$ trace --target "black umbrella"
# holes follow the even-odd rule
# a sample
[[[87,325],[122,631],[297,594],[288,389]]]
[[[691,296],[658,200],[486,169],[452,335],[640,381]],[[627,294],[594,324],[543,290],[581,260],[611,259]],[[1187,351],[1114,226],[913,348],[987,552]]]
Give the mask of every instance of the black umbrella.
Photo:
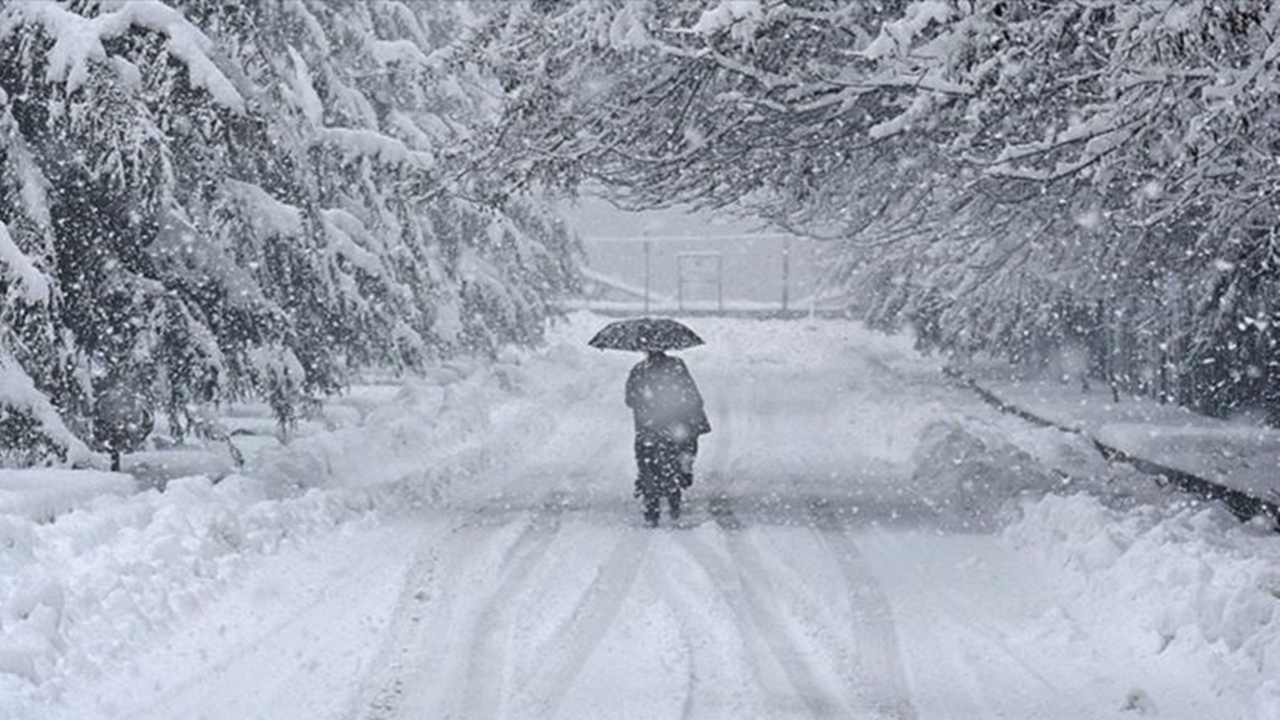
[[[589,345],[601,349],[613,349],[635,351],[679,350],[704,344],[703,340],[690,328],[672,319],[643,317],[614,321],[605,326],[589,341]]]

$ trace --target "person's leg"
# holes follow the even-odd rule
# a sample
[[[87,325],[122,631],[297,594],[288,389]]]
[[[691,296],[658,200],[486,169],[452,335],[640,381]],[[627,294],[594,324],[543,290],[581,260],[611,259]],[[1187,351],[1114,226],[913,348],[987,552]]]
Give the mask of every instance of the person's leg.
[[[660,508],[662,493],[662,479],[663,453],[660,439],[647,433],[637,434],[635,446],[638,474],[636,482],[635,495],[642,499],[644,519],[651,526],[657,526],[660,515]]]
[[[637,468],[637,476],[635,482],[634,495],[641,498],[648,488],[653,485],[654,469],[655,464],[654,447],[651,438],[642,433],[637,433],[634,444],[634,450]]]
[[[661,496],[654,494],[644,496],[644,518],[647,524],[651,526],[657,526],[660,518],[661,500]]]
[[[662,494],[667,495],[679,489],[681,477],[681,450],[682,444],[668,437],[662,437],[655,445],[655,468]]]

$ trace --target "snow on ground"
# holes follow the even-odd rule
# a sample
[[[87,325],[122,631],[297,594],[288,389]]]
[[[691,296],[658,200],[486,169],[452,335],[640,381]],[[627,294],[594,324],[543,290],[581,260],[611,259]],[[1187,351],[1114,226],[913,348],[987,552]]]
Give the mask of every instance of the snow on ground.
[[[41,469],[0,469],[0,516],[10,515],[19,516],[30,521],[40,521],[50,519],[100,495],[126,495],[136,491],[136,482],[130,474],[91,470]]]
[[[474,367],[443,368],[424,380],[407,383],[356,427],[299,439],[289,446],[250,460],[248,474],[229,476],[216,484],[206,475],[169,481],[166,488],[120,497],[118,484],[92,493],[63,489],[22,494],[23,510],[79,502],[78,508],[44,524],[39,513],[0,515],[0,717],[49,717],[43,708],[90,679],[119,666],[131,668],[141,648],[176,631],[239,581],[267,555],[302,551],[309,543],[350,525],[403,514],[443,496],[450,483],[463,481],[484,467],[501,468],[505,453],[519,455],[534,438],[544,410],[522,411],[505,387],[519,380],[516,366],[510,362]],[[120,479],[119,475],[78,471],[45,471],[52,483],[66,476]],[[493,419],[513,425],[482,450],[483,435],[492,429]],[[70,713],[68,717],[115,717],[87,710]]]
[[[378,720],[425,717],[609,717],[1124,718],[1128,717],[1280,719],[1280,549],[1274,536],[1163,490],[1122,467],[1108,467],[1081,436],[1031,427],[984,405],[912,350],[909,338],[880,336],[846,321],[691,320],[708,345],[682,353],[706,397],[713,433],[705,437],[686,516],[655,531],[643,527],[631,492],[631,432],[621,384],[635,356],[591,350],[584,343],[605,320],[578,312],[540,350],[438,369],[425,379],[361,389],[288,444],[261,442],[238,475],[176,479],[164,490],[81,499],[51,523],[12,513],[0,516],[0,718],[236,718]],[[252,412],[238,412],[227,426],[261,425]]]
[[[1079,495],[1067,497],[1048,496],[1026,507],[1024,517],[1003,532],[1005,543],[1052,570],[1051,578],[1062,593],[1062,613],[1042,618],[1044,646],[1056,651],[1083,651],[1079,627],[1095,637],[1109,639],[1090,650],[1103,666],[1129,665],[1129,674],[1109,678],[1112,699],[1127,691],[1126,704],[1150,705],[1149,714],[1213,717],[1280,718],[1280,552],[1275,533],[1243,526],[1217,508],[1187,508],[1170,516],[1149,507],[1123,514],[1107,508],[1094,497]]]

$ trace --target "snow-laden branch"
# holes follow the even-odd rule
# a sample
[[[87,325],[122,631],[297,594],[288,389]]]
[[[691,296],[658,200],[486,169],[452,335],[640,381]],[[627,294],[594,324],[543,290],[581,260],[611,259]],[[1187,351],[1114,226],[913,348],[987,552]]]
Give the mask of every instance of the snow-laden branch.
[[[38,390],[34,382],[17,361],[4,347],[0,345],[0,405],[18,409],[29,413],[38,425],[40,431],[65,451],[67,461],[73,463],[86,463],[94,456],[87,445],[70,431],[46,394]]]
[[[350,128],[325,127],[317,131],[315,145],[336,148],[345,158],[352,159],[366,157],[375,159],[386,164],[402,164],[425,170],[434,169],[437,164],[435,156],[431,152],[410,149],[402,140],[374,130]]]
[[[4,278],[9,289],[9,297],[4,298],[6,304],[19,300],[35,306],[47,305],[51,297],[51,284],[49,278],[41,271],[33,260],[16,245],[4,222],[0,221],[0,277]]]
[[[244,98],[211,57],[214,47],[213,41],[172,7],[158,0],[143,0],[121,4],[115,9],[88,19],[52,2],[13,2],[0,11],[0,40],[19,31],[28,24],[40,25],[55,42],[48,55],[46,78],[49,82],[64,83],[68,94],[80,89],[89,79],[91,65],[109,60],[103,42],[124,36],[136,27],[162,34],[168,39],[164,51],[186,67],[192,86],[207,90],[217,103],[241,113],[245,110]]]

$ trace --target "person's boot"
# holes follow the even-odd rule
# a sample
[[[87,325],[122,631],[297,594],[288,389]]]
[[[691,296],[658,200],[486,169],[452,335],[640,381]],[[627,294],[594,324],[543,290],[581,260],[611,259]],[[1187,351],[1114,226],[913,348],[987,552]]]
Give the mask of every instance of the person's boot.
[[[668,497],[669,511],[669,515],[672,520],[678,520],[681,514],[681,505],[682,499],[680,491],[672,492]]]

